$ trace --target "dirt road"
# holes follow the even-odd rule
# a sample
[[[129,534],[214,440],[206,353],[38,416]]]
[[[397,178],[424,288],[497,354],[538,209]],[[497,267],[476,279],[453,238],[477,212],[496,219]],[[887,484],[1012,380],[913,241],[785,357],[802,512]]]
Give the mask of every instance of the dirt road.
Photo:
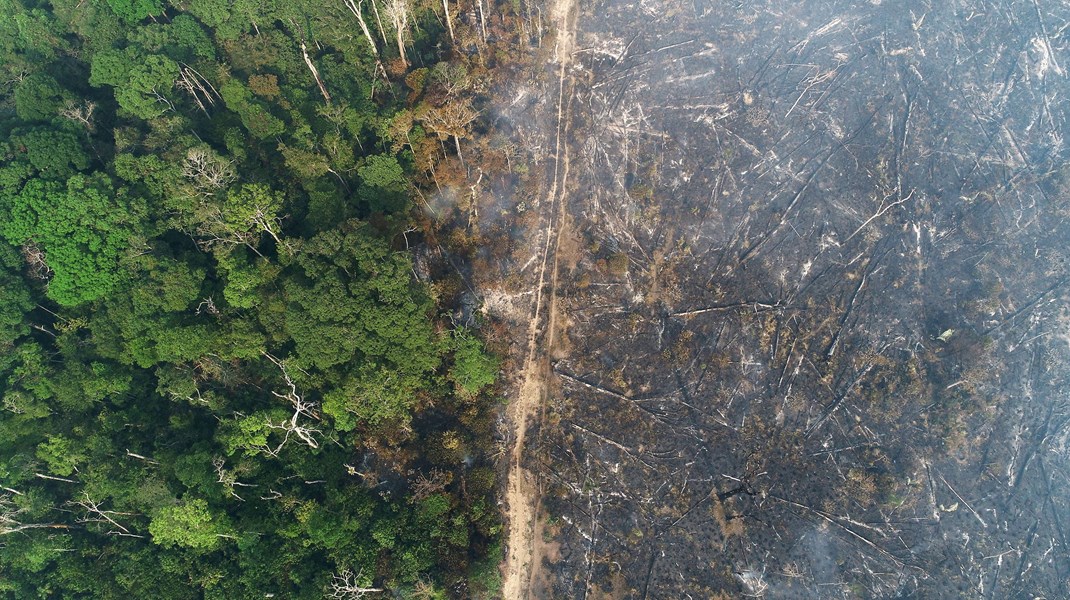
[[[542,234],[543,242],[535,286],[536,299],[527,332],[527,354],[522,372],[519,393],[507,412],[513,432],[506,489],[507,555],[504,570],[503,599],[519,600],[530,596],[533,577],[542,560],[537,551],[538,488],[533,473],[522,463],[529,420],[536,418],[546,396],[548,371],[547,357],[554,341],[554,330],[558,326],[556,295],[558,275],[557,251],[566,220],[565,192],[568,175],[568,133],[567,104],[568,72],[574,47],[575,31],[575,0],[554,0],[551,14],[555,29],[555,57],[558,62],[557,124],[552,185],[542,212]]]

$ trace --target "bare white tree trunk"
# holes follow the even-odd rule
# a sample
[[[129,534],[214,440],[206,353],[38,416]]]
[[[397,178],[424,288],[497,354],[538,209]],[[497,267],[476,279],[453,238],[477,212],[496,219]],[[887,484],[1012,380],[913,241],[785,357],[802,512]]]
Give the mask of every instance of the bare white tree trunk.
[[[454,29],[453,28],[448,1],[449,0],[442,0],[444,10],[444,14],[448,30],[450,36],[451,42],[455,41]]]
[[[405,66],[408,66],[404,40],[404,36],[406,32],[410,16],[406,0],[391,0],[387,7],[387,12],[395,30],[395,37],[400,57]]]
[[[331,98],[318,72],[307,51],[306,43],[302,42],[301,45],[301,49],[304,61],[310,70],[319,88],[319,89],[327,104],[331,104]]]
[[[363,17],[360,9],[360,5],[356,4],[353,0],[343,0],[344,3],[354,15],[357,19],[362,32],[368,42],[373,54],[378,62],[379,58],[379,52],[375,41]]]
[[[373,9],[373,13],[375,16],[379,32],[384,43],[384,45],[388,45],[389,41],[387,37],[377,5],[376,0],[371,0],[370,2]]]
[[[68,525],[56,523],[22,523],[18,518],[29,510],[24,507],[19,505],[15,502],[10,494],[2,494],[0,497],[0,535],[5,535],[31,529],[71,529]],[[19,492],[14,492],[18,495],[24,495]]]
[[[453,138],[455,142],[455,145],[458,157],[462,166],[466,168],[461,149],[459,138],[460,137],[454,134]]]
[[[122,512],[102,509],[102,502],[97,502],[92,499],[88,493],[83,491],[84,501],[75,502],[71,500],[68,504],[80,507],[85,513],[83,517],[79,519],[79,523],[87,523],[91,522],[104,523],[111,525],[114,529],[108,532],[111,535],[117,535],[131,537],[143,538],[144,536],[133,533],[126,527],[115,520],[114,516],[137,516],[137,513]]]
[[[482,37],[484,45],[488,44],[487,43],[487,35],[485,13],[482,0],[477,0],[477,5],[479,12],[481,29]]]

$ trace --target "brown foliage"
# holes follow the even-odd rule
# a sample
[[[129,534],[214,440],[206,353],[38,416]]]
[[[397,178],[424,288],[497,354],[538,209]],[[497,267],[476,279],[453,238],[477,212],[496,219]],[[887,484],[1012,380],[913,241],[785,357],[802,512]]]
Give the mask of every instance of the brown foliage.
[[[250,90],[255,94],[270,100],[276,98],[280,93],[277,76],[273,74],[265,75],[251,75],[248,82]]]

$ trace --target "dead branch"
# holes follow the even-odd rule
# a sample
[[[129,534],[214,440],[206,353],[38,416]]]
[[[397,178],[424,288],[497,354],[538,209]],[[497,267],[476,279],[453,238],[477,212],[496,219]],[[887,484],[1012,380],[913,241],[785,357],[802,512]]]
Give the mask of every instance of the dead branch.
[[[380,54],[374,39],[361,12],[363,4],[363,0],[358,3],[353,0],[343,0],[344,5],[354,14],[358,21],[358,24],[372,52],[376,65],[376,70],[377,74],[382,74],[385,80],[386,75],[385,68],[382,64]],[[452,24],[449,20],[447,10],[447,22],[450,26],[452,40]],[[374,8],[374,0],[371,1]],[[444,4],[448,0],[443,0]]]
[[[845,244],[853,238],[873,221],[885,214],[893,208],[902,204],[913,197],[914,189],[907,196],[889,204],[885,204],[887,197],[882,199],[877,211],[865,221],[850,235],[844,239],[843,244]]]
[[[63,117],[81,124],[90,132],[94,131],[95,127],[93,123],[93,115],[97,106],[96,103],[90,100],[84,100],[77,102],[71,100],[66,102],[64,108],[60,109],[59,114]]]
[[[301,41],[301,50],[304,61],[311,72],[319,88],[319,89],[327,104],[331,104],[331,97],[326,88],[321,78],[317,69],[308,54],[306,44]]]
[[[84,516],[78,520],[81,523],[88,523],[92,522],[107,523],[116,528],[121,535],[135,537],[145,537],[140,535],[132,534],[128,528],[114,520],[113,515],[120,516],[137,516],[137,513],[133,513],[105,510],[101,508],[101,503],[92,500],[88,493],[83,491],[84,500],[67,502],[68,504],[82,508],[85,512]]]
[[[368,594],[385,592],[383,588],[368,587],[359,583],[362,576],[362,571],[356,574],[347,568],[332,577],[328,597],[334,600],[357,600],[363,598]]]
[[[5,535],[31,529],[70,529],[69,525],[54,523],[23,523],[19,520],[19,516],[29,511],[27,507],[20,507],[14,502],[9,494],[2,494],[0,497],[0,535]]]
[[[72,479],[61,477],[47,475],[40,473],[34,473],[35,477],[42,479],[64,482],[69,483],[78,483],[77,481]]]
[[[153,465],[158,465],[159,463],[158,461],[154,460],[142,455],[134,453],[128,450],[127,450],[125,455],[136,459],[141,460]]]
[[[654,469],[655,467],[641,458],[628,448],[613,440],[579,425],[573,422],[571,426],[591,436],[620,450],[638,462],[651,469]]]
[[[296,435],[304,444],[314,449],[319,447],[317,437],[322,431],[304,424],[304,420],[319,421],[318,408],[314,402],[308,401],[298,393],[296,385],[290,376],[283,361],[264,351],[263,355],[279,368],[289,389],[287,393],[271,392],[275,397],[288,401],[293,409],[291,417],[283,420],[278,423],[268,422],[269,428],[283,431],[283,440],[273,449],[266,449],[268,454],[276,457],[292,435]]]

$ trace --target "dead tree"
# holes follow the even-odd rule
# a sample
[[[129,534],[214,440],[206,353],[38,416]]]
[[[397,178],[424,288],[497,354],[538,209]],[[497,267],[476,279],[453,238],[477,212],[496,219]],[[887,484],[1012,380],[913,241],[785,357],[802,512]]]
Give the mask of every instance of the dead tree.
[[[234,491],[234,487],[241,487],[254,488],[259,486],[252,484],[247,484],[238,481],[236,473],[225,468],[225,460],[222,456],[213,458],[212,464],[216,471],[218,478],[218,483],[222,484],[230,496],[240,501],[245,500]]]
[[[363,0],[358,3],[353,0],[343,0],[344,4],[354,15],[358,21],[358,24],[370,48],[375,59],[377,72],[385,74],[385,69],[382,64],[379,51],[376,43],[364,19],[361,11],[363,4]]]
[[[66,102],[64,108],[60,109],[59,114],[63,117],[81,124],[90,132],[94,131],[95,127],[93,123],[93,115],[97,105],[94,101],[84,100],[77,102],[71,100]]]
[[[23,523],[19,518],[23,513],[28,512],[28,508],[20,507],[14,502],[11,493],[0,494],[0,535],[5,535],[33,529],[71,529],[68,525],[56,523]],[[17,495],[23,494],[9,490]]]
[[[28,240],[20,248],[27,267],[27,273],[31,278],[43,281],[50,280],[54,272],[47,264],[45,251],[32,240]]]
[[[328,594],[328,597],[334,600],[357,600],[363,598],[369,594],[380,593],[386,591],[382,588],[368,587],[360,583],[362,572],[355,574],[348,568],[342,570],[340,573],[333,575]]]
[[[78,523],[104,523],[113,527],[107,534],[127,537],[144,538],[145,536],[133,533],[125,526],[116,521],[114,517],[123,516],[138,516],[138,513],[123,512],[106,510],[101,507],[102,503],[94,501],[88,493],[83,491],[84,500],[67,502],[71,505],[81,508],[84,513],[82,517],[78,519]]]
[[[458,99],[449,102],[440,107],[428,107],[421,111],[418,119],[438,135],[441,140],[451,136],[454,140],[458,156],[463,166],[464,161],[459,141],[460,137],[468,135],[470,126],[479,115],[472,107],[469,99]]]
[[[217,317],[221,316],[221,313],[216,306],[212,296],[208,296],[199,303],[195,313],[197,315],[204,313]]]
[[[406,0],[389,0],[386,9],[387,15],[394,27],[395,33],[395,38],[399,53],[400,58],[404,66],[407,68],[408,64],[405,46],[404,37],[407,32],[410,17],[409,8]]]
[[[384,45],[389,45],[389,41],[384,28],[377,4],[375,0],[370,0],[370,1],[376,21],[377,27]]]
[[[134,453],[128,450],[126,452],[126,456],[140,460],[145,462],[151,465],[159,465],[159,462],[155,460],[140,454]]]
[[[418,503],[444,490],[446,486],[452,482],[453,476],[451,472],[441,470],[436,468],[426,475],[422,474],[416,477],[411,486],[412,494],[410,498],[410,503]],[[354,473],[360,475],[364,475],[359,473]]]
[[[212,196],[217,192],[227,187],[237,179],[232,163],[220,157],[210,150],[203,147],[196,147],[189,150],[183,162],[182,169],[183,176],[187,179],[198,193],[203,196]]]
[[[176,86],[186,91],[194,100],[200,110],[206,115],[208,115],[207,108],[215,105],[216,101],[222,99],[218,92],[211,83],[198,72],[190,66],[183,64],[180,70],[180,79],[176,82]]]
[[[449,4],[449,0],[442,0],[444,12],[444,16],[446,23],[451,42],[455,42],[455,38],[453,25],[450,12]]]
[[[301,50],[304,61],[311,72],[319,88],[319,89],[327,104],[331,104],[331,97],[324,84],[317,69],[311,59],[307,51],[307,47],[305,43],[301,41]]]
[[[486,45],[487,43],[487,37],[486,20],[485,13],[482,0],[477,0],[477,6],[479,13],[480,22],[483,44]]]
[[[297,388],[286,368],[285,363],[267,352],[262,352],[264,356],[279,368],[289,389],[286,393],[272,392],[275,397],[288,401],[293,409],[292,416],[277,423],[268,420],[268,428],[283,431],[283,438],[275,448],[262,448],[266,453],[276,457],[292,436],[296,436],[300,441],[309,447],[315,449],[319,447],[317,437],[321,432],[317,429],[308,425],[307,421],[319,421],[319,417],[316,403],[305,400],[298,392]]]

